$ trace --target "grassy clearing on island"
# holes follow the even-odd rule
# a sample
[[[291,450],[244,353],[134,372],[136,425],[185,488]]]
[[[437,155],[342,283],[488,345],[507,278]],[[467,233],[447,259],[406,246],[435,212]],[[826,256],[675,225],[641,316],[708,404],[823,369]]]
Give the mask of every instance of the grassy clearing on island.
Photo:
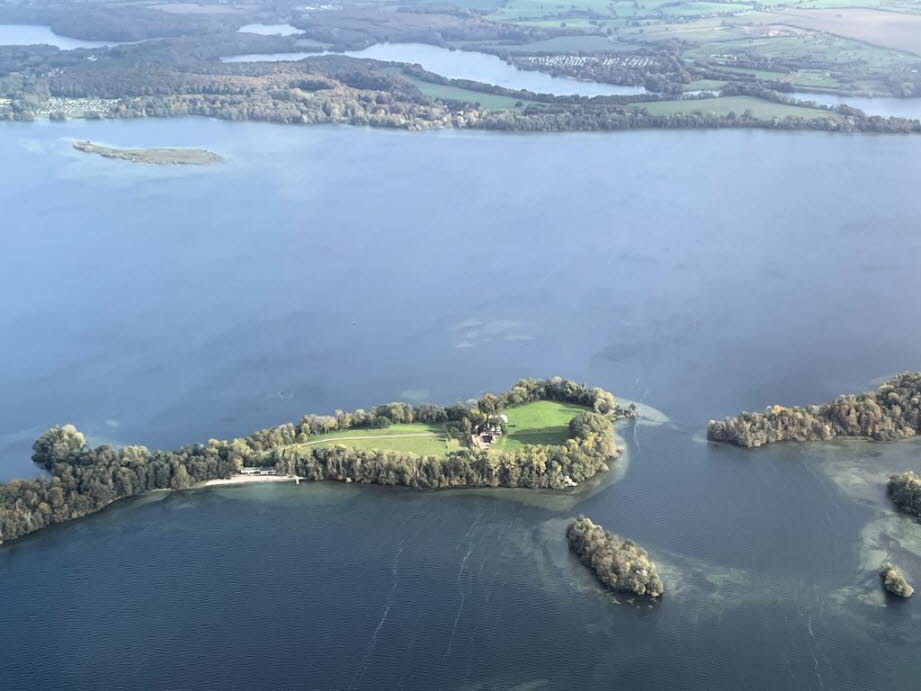
[[[709,115],[723,116],[733,112],[740,116],[749,110],[756,119],[784,118],[788,116],[810,118],[839,119],[834,113],[814,108],[787,105],[748,96],[732,96],[728,97],[637,103],[631,104],[643,108],[651,115],[668,115],[701,113]]]
[[[491,446],[494,450],[514,450],[530,444],[563,445],[570,436],[568,426],[570,420],[588,409],[581,406],[553,401],[538,401],[516,408],[508,409],[502,412],[509,417],[507,433],[501,437]]]
[[[329,447],[339,445],[355,448],[403,451],[423,455],[443,455],[448,451],[460,448],[456,440],[448,439],[443,426],[420,423],[409,423],[407,424],[394,424],[385,429],[358,429],[339,431],[313,437],[307,442],[298,446],[320,446]]]
[[[493,94],[447,85],[438,84],[408,77],[425,96],[441,100],[445,99],[475,103],[479,103],[482,108],[489,110],[509,110],[520,109],[530,101],[501,95]]]
[[[443,425],[419,423],[392,424],[387,429],[354,429],[313,436],[308,442],[295,445],[302,448],[313,446],[330,447],[339,445],[354,448],[408,452],[426,456],[431,455],[444,456],[447,452],[461,448],[461,442],[449,438]],[[588,409],[581,406],[551,401],[539,401],[516,408],[508,409],[502,412],[509,417],[508,433],[497,440],[491,448],[503,450],[514,450],[530,444],[562,445],[569,437],[568,421]]]

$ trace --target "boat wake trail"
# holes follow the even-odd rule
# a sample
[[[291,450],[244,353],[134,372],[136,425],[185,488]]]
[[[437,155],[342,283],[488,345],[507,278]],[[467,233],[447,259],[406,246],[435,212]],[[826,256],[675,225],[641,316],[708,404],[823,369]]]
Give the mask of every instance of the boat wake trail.
[[[466,534],[466,537],[471,538],[468,543],[468,548],[460,563],[457,578],[459,602],[447,648],[444,655],[446,661],[450,655],[461,615],[463,610],[465,599],[465,595],[462,578],[465,566],[473,551],[473,544],[472,535],[482,515],[478,515],[471,525]]]
[[[392,578],[391,587],[384,604],[384,608],[381,616],[373,632],[365,652],[353,678],[348,688],[352,690],[357,688],[367,669],[369,660],[375,649],[379,634],[386,621],[392,606],[393,600],[398,584],[398,577],[399,559],[403,551],[405,543],[405,539],[400,542],[392,564]]]

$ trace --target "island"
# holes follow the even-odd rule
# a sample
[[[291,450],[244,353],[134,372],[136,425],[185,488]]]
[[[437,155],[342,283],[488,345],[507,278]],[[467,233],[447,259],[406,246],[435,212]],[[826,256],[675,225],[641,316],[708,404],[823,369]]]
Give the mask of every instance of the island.
[[[613,421],[635,416],[634,406],[622,407],[611,392],[556,377],[544,380],[522,379],[506,392],[455,405],[393,403],[329,415],[308,415],[299,420],[228,441],[211,440],[174,451],[151,451],[142,446],[88,446],[85,437],[72,424],[51,428],[34,442],[32,458],[49,476],[0,484],[0,541],[11,540],[45,527],[91,514],[118,500],[156,489],[183,490],[217,480],[239,482],[256,480],[331,481],[398,485],[421,489],[497,487],[561,490],[576,486],[609,468],[622,452],[614,434]]]
[[[887,491],[896,508],[903,512],[921,517],[921,477],[911,471],[901,473],[891,476],[887,484]]]
[[[73,141],[73,147],[79,151],[90,154],[95,154],[108,158],[124,160],[128,162],[161,165],[212,165],[225,162],[223,158],[217,154],[203,149],[185,148],[154,148],[126,149],[110,147],[97,144],[87,140],[81,141]]]
[[[649,558],[645,550],[629,539],[624,539],[607,531],[584,516],[580,516],[567,527],[566,535],[570,549],[586,567],[594,573],[598,581],[615,592],[626,592],[653,598],[661,596],[664,590],[655,565]]]
[[[744,447],[756,447],[780,441],[822,441],[837,438],[862,438],[882,441],[902,439],[918,435],[921,428],[921,372],[905,372],[886,382],[874,392],[840,396],[830,403],[800,407],[770,406],[762,413],[744,413],[721,421],[710,420],[707,429],[707,439],[735,444]]]
[[[913,593],[913,588],[908,582],[900,570],[890,563],[886,562],[881,566],[880,575],[884,589],[888,592],[902,598],[909,598]]]

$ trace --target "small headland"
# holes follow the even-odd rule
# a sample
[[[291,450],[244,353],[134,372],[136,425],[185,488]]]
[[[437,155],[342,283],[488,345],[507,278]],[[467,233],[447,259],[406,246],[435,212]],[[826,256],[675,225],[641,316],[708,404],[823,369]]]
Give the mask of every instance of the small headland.
[[[226,160],[217,154],[207,150],[190,148],[159,148],[125,149],[103,146],[87,140],[73,141],[73,147],[79,151],[90,154],[96,154],[107,158],[123,160],[135,163],[162,165],[213,165],[222,163]]]
[[[615,592],[626,592],[653,598],[661,596],[664,590],[655,565],[649,558],[645,550],[631,540],[622,538],[605,530],[583,515],[568,526],[566,534],[570,549],[595,575],[598,581]]]
[[[744,413],[721,421],[710,420],[707,429],[708,440],[729,442],[744,447],[756,447],[779,441],[823,441],[838,438],[864,438],[879,441],[898,440],[918,435],[921,428],[921,372],[905,372],[886,382],[875,392],[840,396],[830,403],[800,407],[770,406],[762,413]]]

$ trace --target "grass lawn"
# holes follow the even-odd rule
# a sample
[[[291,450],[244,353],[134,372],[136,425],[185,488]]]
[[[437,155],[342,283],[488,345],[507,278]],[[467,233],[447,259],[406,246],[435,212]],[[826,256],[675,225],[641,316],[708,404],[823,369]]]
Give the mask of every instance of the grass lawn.
[[[559,445],[564,443],[569,436],[568,425],[569,421],[587,409],[581,406],[553,401],[539,401],[503,411],[509,418],[507,434],[501,437],[491,446],[495,450],[514,450],[529,444]]]
[[[780,118],[791,116],[810,118],[827,118],[838,119],[835,114],[818,109],[781,104],[748,96],[732,96],[716,98],[635,103],[633,105],[645,108],[650,115],[671,115],[681,113],[689,114],[697,112],[715,115],[726,115],[733,111],[740,116],[749,109],[754,117],[761,119]]]
[[[404,451],[422,455],[443,455],[448,451],[460,448],[457,441],[448,439],[442,426],[419,423],[395,424],[386,429],[358,429],[339,431],[312,437],[308,442],[296,446],[324,446],[328,447],[340,445],[356,448]]]
[[[309,441],[295,446],[304,448],[312,446],[330,447],[340,445],[354,448],[402,451],[423,455],[444,455],[449,451],[461,448],[459,441],[447,437],[443,426],[420,423],[392,424],[388,429],[356,429],[313,436]],[[505,450],[514,450],[528,444],[540,444],[557,445],[564,443],[569,436],[568,421],[588,409],[580,406],[550,401],[538,401],[521,407],[509,409],[503,412],[509,417],[508,433],[495,442],[491,448]]]
[[[479,103],[482,108],[489,110],[512,110],[521,108],[517,103],[526,105],[530,102],[522,99],[471,90],[452,86],[433,83],[418,79],[408,77],[425,96],[436,99],[448,99],[473,103]]]
[[[684,91],[716,91],[723,88],[728,83],[724,81],[705,79],[699,79],[691,82],[683,86]]]

